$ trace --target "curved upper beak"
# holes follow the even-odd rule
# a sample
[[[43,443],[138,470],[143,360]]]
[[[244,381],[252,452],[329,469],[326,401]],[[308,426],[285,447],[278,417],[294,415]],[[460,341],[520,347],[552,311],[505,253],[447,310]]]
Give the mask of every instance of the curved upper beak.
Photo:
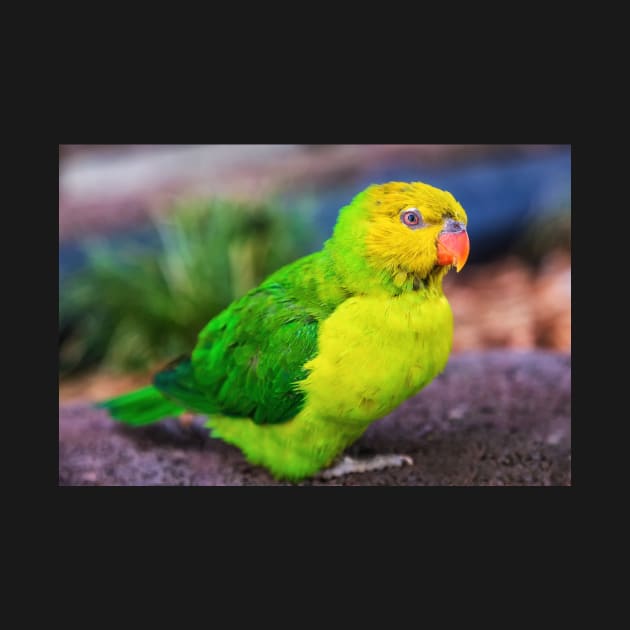
[[[449,219],[446,223],[443,231],[438,235],[437,242],[437,263],[440,265],[453,265],[458,273],[464,266],[469,256],[470,246],[469,238],[465,227],[463,224]]]

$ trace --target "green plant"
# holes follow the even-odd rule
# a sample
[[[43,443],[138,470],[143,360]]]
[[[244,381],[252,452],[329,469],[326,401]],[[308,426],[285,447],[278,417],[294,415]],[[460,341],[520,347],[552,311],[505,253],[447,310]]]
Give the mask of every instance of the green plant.
[[[64,331],[60,341],[60,372],[64,375],[98,363],[109,369],[118,371],[141,370],[190,351],[201,328],[231,302],[261,282],[269,273],[314,249],[318,244],[313,241],[313,224],[305,208],[290,212],[275,204],[256,204],[213,200],[182,203],[164,218],[153,220],[159,235],[158,249],[129,245],[117,249],[93,240],[86,249],[88,265],[60,288],[60,328]]]

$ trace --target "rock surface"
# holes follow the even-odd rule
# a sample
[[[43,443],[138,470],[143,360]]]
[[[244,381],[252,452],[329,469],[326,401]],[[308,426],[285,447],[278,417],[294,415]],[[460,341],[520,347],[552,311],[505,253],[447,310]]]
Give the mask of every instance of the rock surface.
[[[571,357],[567,354],[539,351],[493,351],[453,354],[445,372],[426,388],[386,417],[374,423],[357,443],[349,449],[349,454],[360,457],[381,453],[409,454],[415,460],[413,466],[352,475],[334,480],[306,480],[302,485],[571,485]],[[81,403],[59,407],[59,485],[288,485],[274,480],[264,469],[250,465],[236,448],[208,437],[200,419],[187,429],[173,420],[134,430],[112,422],[104,411]]]

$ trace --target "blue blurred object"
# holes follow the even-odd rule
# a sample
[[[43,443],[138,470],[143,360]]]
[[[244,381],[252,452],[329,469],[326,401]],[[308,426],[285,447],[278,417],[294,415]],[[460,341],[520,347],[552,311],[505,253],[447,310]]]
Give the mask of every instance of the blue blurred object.
[[[339,209],[370,184],[391,181],[421,181],[451,192],[462,205],[468,214],[471,251],[469,262],[478,262],[490,260],[507,251],[533,220],[558,209],[571,207],[571,154],[568,146],[538,155],[522,155],[504,159],[490,158],[478,162],[446,167],[417,168],[404,164],[391,164],[365,171],[351,182],[338,184],[333,188],[308,190],[320,235],[320,241],[315,249],[331,234]],[[98,239],[115,247],[129,242],[151,247],[160,242],[153,226],[121,232]],[[59,269],[61,281],[71,272],[82,267],[86,260],[82,250],[85,241],[60,244]],[[305,195],[306,190],[280,196],[280,201],[290,208]]]
[[[421,181],[451,192],[467,212],[471,249],[469,263],[489,260],[505,252],[522,233],[525,227],[535,219],[563,207],[571,207],[571,162],[570,147],[542,156],[522,156],[503,161],[491,160],[447,168],[411,168],[403,164],[378,168],[363,174],[350,184],[337,187],[329,191],[315,192],[314,203],[319,224],[327,235],[332,231],[339,209],[370,184],[392,181]]]
[[[142,227],[118,231],[105,235],[60,243],[59,250],[59,278],[60,284],[71,274],[80,270],[87,262],[86,250],[90,249],[91,243],[115,248],[140,247],[148,251],[157,248],[160,242],[159,234],[153,225],[147,225]]]

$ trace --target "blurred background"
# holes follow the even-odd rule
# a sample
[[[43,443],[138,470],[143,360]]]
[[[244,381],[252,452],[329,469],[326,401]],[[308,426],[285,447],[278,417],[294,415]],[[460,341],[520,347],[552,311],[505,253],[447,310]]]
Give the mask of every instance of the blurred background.
[[[569,145],[59,145],[59,356],[60,402],[101,399],[149,382],[152,373],[176,357],[191,350],[200,329],[213,316],[277,268],[319,248],[330,235],[339,209],[369,184],[396,180],[425,182],[451,192],[468,212],[471,247],[469,262],[460,274],[448,274],[444,288],[455,315],[454,351],[502,347],[571,352],[571,154]]]

